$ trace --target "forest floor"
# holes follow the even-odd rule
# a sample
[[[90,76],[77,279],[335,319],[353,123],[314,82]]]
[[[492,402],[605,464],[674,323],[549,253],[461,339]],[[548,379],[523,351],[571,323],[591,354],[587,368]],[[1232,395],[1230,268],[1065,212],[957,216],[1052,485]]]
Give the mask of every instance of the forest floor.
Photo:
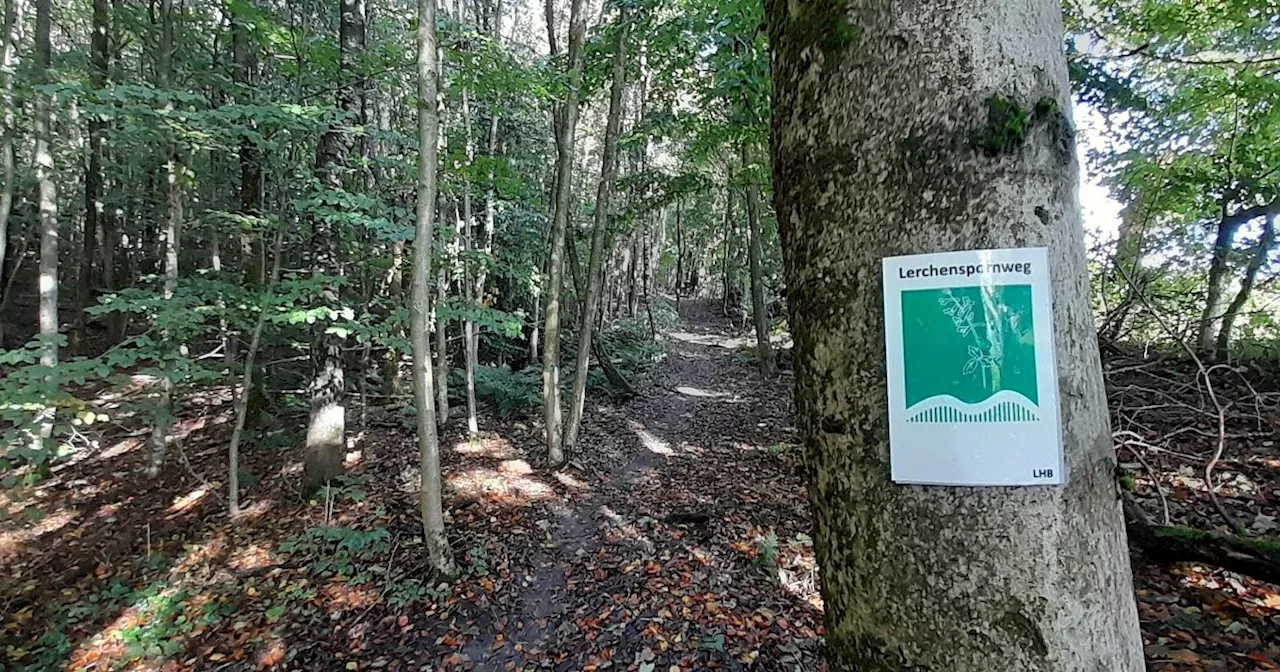
[[[123,420],[40,485],[0,495],[0,554],[0,670],[619,670],[657,672],[708,670],[820,671],[821,602],[790,406],[790,376],[763,382],[722,318],[709,305],[687,304],[663,364],[630,403],[590,403],[578,458],[554,473],[538,466],[542,437],[536,417],[483,418],[484,437],[470,441],[456,424],[444,436],[448,524],[462,576],[451,584],[430,579],[421,543],[416,491],[416,443],[400,418],[374,415],[353,433],[346,478],[317,501],[304,502],[296,491],[298,452],[292,444],[246,451],[245,513],[233,521],[225,515],[225,454],[231,409],[225,389],[192,399],[179,429],[180,440],[166,473],[151,482],[142,477],[146,431]],[[1159,566],[1135,557],[1134,569],[1149,665],[1152,670],[1270,670],[1280,661],[1280,595],[1275,586],[1200,565]],[[1166,367],[1123,361],[1110,364],[1117,431],[1147,438],[1121,452],[1125,467],[1138,451],[1152,468],[1135,471],[1134,492],[1152,516],[1163,516],[1155,485],[1165,492],[1171,520],[1207,528],[1223,526],[1195,474],[1214,445],[1216,414],[1206,414],[1203,389],[1160,382],[1148,376],[1181,379]],[[1232,416],[1216,481],[1226,508],[1257,533],[1276,522],[1280,464],[1265,409],[1280,401],[1280,385],[1248,386],[1257,418]],[[1156,440],[1184,425],[1197,429]],[[1238,383],[1221,396],[1246,394]]]

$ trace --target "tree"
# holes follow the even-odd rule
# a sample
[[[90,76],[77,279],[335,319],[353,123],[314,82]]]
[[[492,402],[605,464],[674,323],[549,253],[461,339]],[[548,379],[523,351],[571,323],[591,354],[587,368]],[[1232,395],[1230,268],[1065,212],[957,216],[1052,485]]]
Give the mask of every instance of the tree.
[[[411,306],[411,333],[413,356],[413,383],[420,457],[420,506],[429,558],[435,569],[448,577],[454,574],[453,561],[446,534],[443,513],[440,448],[436,425],[430,331],[430,308],[432,284],[431,260],[437,185],[437,81],[436,0],[418,0],[417,56],[418,92],[417,107],[419,142]]]
[[[14,153],[14,141],[17,131],[15,127],[14,90],[14,72],[17,68],[19,44],[25,4],[25,0],[5,0],[3,43],[0,47],[0,100],[3,118],[3,135],[0,139],[0,168],[4,174],[4,182],[0,195],[0,283],[4,282],[6,277],[7,245],[9,233],[9,222],[17,177]],[[0,285],[0,301],[6,293]],[[0,338],[3,338],[3,329],[0,329]]]
[[[164,264],[162,294],[165,301],[173,301],[179,280],[179,262],[180,236],[185,214],[185,192],[186,171],[181,158],[181,151],[176,142],[171,141],[167,149],[167,160],[165,164],[166,210],[163,249]],[[147,474],[151,478],[158,476],[163,465],[174,414],[174,373],[171,366],[166,366],[161,377],[159,398],[155,415]],[[166,97],[166,112],[174,112],[175,106],[169,88],[173,83],[174,69],[173,61],[175,46],[174,40],[173,9],[171,0],[162,0],[160,4],[162,28],[157,67],[157,87]],[[161,332],[165,348],[171,353],[178,349],[169,329]]]
[[[746,201],[748,217],[748,253],[753,315],[760,372],[762,376],[770,377],[777,374],[775,361],[770,340],[770,320],[764,295],[762,230],[759,212],[759,186],[751,176],[751,171],[744,171],[748,177],[746,189]],[[750,166],[750,155],[744,144],[741,157],[744,168]]]
[[[1066,671],[1137,671],[1144,666],[1114,473],[1115,464],[1094,330],[1090,321],[1077,183],[1059,5],[1049,0],[1011,5],[993,0],[966,0],[945,5],[768,2],[767,8],[774,81],[772,144],[775,203],[784,243],[790,314],[796,342],[796,401],[815,516],[815,546],[822,573],[829,660],[833,670]],[[967,489],[897,485],[889,480],[883,307],[878,278],[884,256],[945,250],[1047,245],[1052,272],[1056,345],[1068,482],[1061,488]],[[1007,124],[1011,112],[1028,125]]]
[[[565,448],[571,450],[576,446],[582,420],[590,358],[592,354],[592,337],[602,291],[601,268],[605,251],[605,240],[609,237],[610,209],[618,171],[618,142],[621,128],[622,98],[627,66],[627,41],[631,33],[626,7],[619,9],[617,21],[618,35],[614,51],[609,108],[602,154],[602,162],[597,194],[588,265],[587,294],[580,327],[571,402],[563,443]]]
[[[556,145],[557,149],[555,206],[551,234],[551,246],[545,309],[545,340],[542,365],[542,395],[544,410],[544,427],[549,463],[557,466],[565,462],[562,431],[562,407],[560,397],[560,360],[561,294],[564,272],[565,241],[571,203],[572,171],[574,160],[574,137],[578,114],[579,88],[581,84],[584,56],[585,20],[582,14],[582,0],[571,0],[566,72],[567,80],[563,104],[555,115]],[[548,25],[555,23],[548,13]]]
[[[342,304],[340,279],[343,274],[340,216],[336,209],[319,211],[313,219],[312,249],[314,270],[326,278],[319,301],[323,319],[317,320],[313,333],[312,356],[314,375],[311,386],[311,411],[305,450],[303,492],[310,493],[342,473],[345,447],[345,384],[341,336],[329,325],[346,311]],[[339,45],[342,81],[337,92],[337,102],[344,119],[330,127],[323,137],[317,156],[316,173],[326,197],[336,205],[342,201],[346,168],[354,147],[354,135],[350,127],[363,121],[364,81],[358,71],[365,38],[365,0],[340,0]]]
[[[36,97],[35,122],[34,126],[36,175],[38,186],[38,204],[40,228],[39,291],[38,323],[41,342],[40,365],[51,369],[57,366],[59,341],[58,297],[59,293],[58,260],[59,246],[58,197],[54,174],[52,113],[53,95],[48,93],[39,93]],[[51,0],[36,0],[35,58],[35,82],[48,85],[51,60],[50,28],[51,24]],[[40,439],[49,439],[52,431],[51,408],[41,411],[39,433]]]
[[[81,352],[85,351],[86,309],[91,303],[93,295],[100,283],[97,271],[98,243],[102,219],[111,215],[103,203],[104,187],[103,165],[106,151],[107,125],[99,115],[89,120],[89,149],[84,181],[85,212],[81,254],[83,272],[78,284],[76,297],[77,309],[73,332],[74,350]],[[90,60],[91,70],[90,85],[97,92],[106,88],[109,72],[110,9],[107,0],[93,0]]]

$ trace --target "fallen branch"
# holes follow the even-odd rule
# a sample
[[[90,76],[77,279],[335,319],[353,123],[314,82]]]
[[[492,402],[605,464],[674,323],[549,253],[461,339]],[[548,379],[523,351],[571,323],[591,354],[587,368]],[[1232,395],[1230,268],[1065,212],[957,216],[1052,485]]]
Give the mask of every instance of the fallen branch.
[[[1210,565],[1272,583],[1280,584],[1280,542],[1268,541],[1177,526],[1155,526],[1127,491],[1121,490],[1121,495],[1130,545],[1148,558],[1161,563],[1194,562]]]

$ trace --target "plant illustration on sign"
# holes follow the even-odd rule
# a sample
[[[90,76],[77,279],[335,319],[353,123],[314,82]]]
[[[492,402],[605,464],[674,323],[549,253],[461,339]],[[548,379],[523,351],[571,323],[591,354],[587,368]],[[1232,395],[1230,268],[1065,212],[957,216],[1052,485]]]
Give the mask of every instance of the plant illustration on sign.
[[[999,353],[1001,349],[996,339],[991,337],[985,345],[979,332],[987,331],[989,335],[994,331],[987,329],[985,323],[975,321],[974,310],[974,301],[968,297],[955,295],[951,290],[944,290],[943,295],[938,298],[938,303],[942,306],[944,314],[951,318],[957,333],[962,336],[971,336],[975,343],[967,348],[968,358],[962,370],[965,375],[980,375],[983,388],[998,386],[999,374]],[[984,304],[990,303],[989,293],[984,287],[983,293]]]
[[[917,408],[923,418],[944,418],[958,414],[977,419],[984,418],[992,405],[1010,403],[1022,407],[1025,412],[994,412],[993,417],[1031,417],[1038,402],[1031,285],[976,285],[903,291],[901,297],[902,305],[906,404],[909,409],[929,400],[953,407],[953,411],[931,411],[933,406]],[[1015,394],[1017,399],[1008,398],[1008,394],[990,401],[1003,393]]]

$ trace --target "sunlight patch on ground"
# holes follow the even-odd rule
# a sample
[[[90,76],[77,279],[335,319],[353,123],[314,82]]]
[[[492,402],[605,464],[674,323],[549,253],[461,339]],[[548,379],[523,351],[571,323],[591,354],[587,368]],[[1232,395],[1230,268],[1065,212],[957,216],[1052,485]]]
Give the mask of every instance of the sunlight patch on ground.
[[[645,448],[651,452],[666,456],[673,456],[675,453],[668,443],[650,432],[639,423],[631,422],[632,428]]]
[[[140,438],[125,438],[112,445],[98,455],[97,459],[100,461],[113,459],[119,457],[142,447],[144,441]]]
[[[506,459],[513,454],[512,447],[508,441],[500,437],[481,437],[476,439],[459,441],[452,446],[452,451],[457,454],[481,457],[489,457],[499,459]]]
[[[577,490],[581,490],[589,488],[588,484],[580,480],[569,474],[562,472],[556,472],[554,475],[556,480],[567,487]]]
[[[175,498],[174,502],[168,509],[169,514],[180,514],[188,511],[197,505],[207,494],[208,490],[202,487],[180,497]]]
[[[720,398],[731,397],[731,394],[724,392],[717,392],[702,390],[701,389],[687,386],[678,386],[674,389],[681,394],[687,396],[703,398]]]
[[[253,520],[261,517],[274,509],[276,505],[275,500],[261,500],[253,503],[246,507],[242,507],[236,520]]]
[[[47,516],[36,524],[27,528],[4,531],[0,531],[0,559],[5,559],[18,553],[24,545],[44,535],[58,530],[66,526],[78,517],[78,512],[72,511],[61,511]]]
[[[249,572],[276,566],[281,564],[270,549],[259,544],[252,544],[235,552],[229,559],[227,563],[228,567],[238,572]]]
[[[640,543],[648,553],[652,553],[654,549],[654,543],[633,524],[627,521],[619,514],[606,505],[602,505],[599,510],[603,516],[613,524],[619,537],[623,539]]]
[[[519,506],[533,501],[551,499],[554,495],[554,490],[547,484],[535,478],[532,467],[524,460],[506,460],[496,469],[476,468],[449,475],[447,481],[463,500],[481,500],[500,506]]]
[[[156,591],[148,596],[135,601],[95,635],[81,643],[69,657],[65,671],[120,669],[124,663],[133,663],[128,669],[166,669],[170,661],[167,654],[137,648],[139,642],[185,639],[189,636],[174,630],[175,623],[192,621],[211,600],[204,589],[209,585],[209,564],[224,556],[226,545],[225,535],[219,534],[207,543],[190,546],[186,555],[152,586]]]

